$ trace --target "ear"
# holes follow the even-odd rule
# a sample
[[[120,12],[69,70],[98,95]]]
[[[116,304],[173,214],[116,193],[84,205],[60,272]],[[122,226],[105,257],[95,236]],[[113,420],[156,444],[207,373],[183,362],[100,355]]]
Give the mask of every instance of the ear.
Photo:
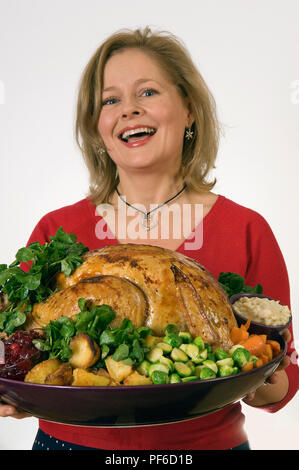
[[[186,127],[190,127],[195,121],[195,120],[192,107],[191,100],[188,98],[186,98],[185,105],[186,103],[187,113],[187,118]]]

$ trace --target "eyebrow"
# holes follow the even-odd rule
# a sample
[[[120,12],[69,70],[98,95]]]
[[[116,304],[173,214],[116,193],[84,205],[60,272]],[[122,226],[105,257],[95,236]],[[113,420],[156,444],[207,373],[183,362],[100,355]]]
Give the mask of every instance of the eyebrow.
[[[155,80],[148,78],[142,78],[137,80],[136,79],[135,84],[138,84],[150,81],[155,81],[156,83],[160,83]],[[108,87],[104,89],[103,88],[103,92],[111,91],[117,89],[117,87],[113,86],[109,87]]]

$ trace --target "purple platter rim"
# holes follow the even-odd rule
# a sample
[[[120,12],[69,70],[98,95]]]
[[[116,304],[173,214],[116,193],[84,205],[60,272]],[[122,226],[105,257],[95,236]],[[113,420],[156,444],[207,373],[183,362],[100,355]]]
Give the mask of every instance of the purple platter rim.
[[[186,388],[186,386],[195,387],[203,383],[216,383],[239,378],[241,376],[247,376],[255,374],[258,371],[266,370],[277,362],[279,364],[287,352],[287,344],[281,337],[280,339],[284,344],[283,350],[269,362],[259,367],[246,372],[240,372],[237,374],[224,377],[218,377],[209,379],[171,384],[158,384],[134,386],[126,386],[122,385],[118,386],[83,386],[49,385],[26,382],[10,379],[0,378],[0,384],[2,383],[7,385],[18,386],[29,388],[33,388],[45,390],[66,390],[71,391],[75,390],[94,391],[112,391],[116,392],[125,391],[130,393],[129,391],[135,392],[147,390],[165,389],[167,387]]]

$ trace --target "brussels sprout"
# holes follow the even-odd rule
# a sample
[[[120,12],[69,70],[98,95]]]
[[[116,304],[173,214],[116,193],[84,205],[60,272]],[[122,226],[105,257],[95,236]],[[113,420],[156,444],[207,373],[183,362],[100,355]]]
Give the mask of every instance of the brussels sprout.
[[[200,352],[204,350],[205,348],[205,344],[203,340],[200,336],[196,336],[198,337],[194,338],[193,343],[198,346]],[[212,348],[211,351],[209,352],[212,352]]]
[[[182,350],[178,348],[173,348],[173,349],[170,356],[173,361],[178,362],[186,362],[188,361],[188,357],[186,353]]]
[[[166,365],[169,369],[171,374],[173,371],[174,373],[174,364],[173,362],[170,358],[163,356],[159,359],[159,363],[162,364]]]
[[[191,376],[183,378],[182,377],[182,382],[186,382],[197,381],[199,380],[199,377],[197,376]]]
[[[217,359],[214,353],[207,353],[207,360],[212,360],[210,361],[216,362],[217,360]]]
[[[175,369],[181,378],[182,377],[186,377],[191,376],[192,371],[190,367],[185,363],[181,362],[175,362],[174,365]]]
[[[171,345],[173,347],[179,348],[183,342],[182,338],[176,334],[168,334],[168,335],[164,337],[164,342]]]
[[[230,357],[223,359],[216,362],[216,363],[218,367],[226,365],[230,367],[233,367],[234,366],[234,362],[232,358]]]
[[[186,343],[184,343],[180,345],[179,349],[181,349],[183,351],[187,354],[187,352],[188,344]]]
[[[238,373],[239,369],[236,367],[232,367],[228,365],[223,365],[219,367],[219,369],[218,373],[220,377],[223,377],[231,375]]]
[[[165,327],[164,331],[164,335],[166,336],[172,334],[178,334],[179,330],[177,326],[173,324],[169,324]]]
[[[213,350],[211,345],[207,343],[204,343],[204,347],[207,351],[209,353],[213,353]]]
[[[203,380],[204,380],[212,378],[216,378],[216,374],[215,373],[211,368],[207,367],[203,367],[200,372],[200,379]]]
[[[194,374],[199,377],[200,377],[200,373],[203,367],[205,366],[202,365],[197,366],[195,367],[195,371]]]
[[[187,344],[192,342],[192,335],[188,332],[179,332],[179,336],[182,338],[183,342],[183,343],[187,343]]]
[[[177,373],[172,373],[174,374],[171,374],[169,379],[170,381],[170,383],[180,383],[182,381],[180,377]]]
[[[216,375],[218,371],[218,369],[217,364],[214,362],[210,360],[207,360],[203,361],[203,366],[210,368]]]
[[[149,361],[145,360],[137,367],[137,370],[140,374],[148,377],[149,375],[149,369],[151,365]]]
[[[241,368],[247,364],[247,363],[250,359],[250,353],[244,348],[239,348],[235,350],[232,356],[232,358],[235,364],[240,368]]]
[[[163,355],[163,351],[161,348],[155,347],[147,354],[147,360],[148,360],[152,363],[158,362],[159,360]]]
[[[186,354],[192,359],[192,360],[197,358],[198,357],[200,352],[198,346],[195,344],[188,344],[185,349]]]
[[[168,376],[169,372],[169,367],[166,365],[161,363],[158,363],[150,365],[149,370],[148,372],[150,377],[151,377],[154,372],[157,371],[161,371],[167,374]]]
[[[169,379],[168,374],[160,370],[155,370],[151,375],[151,379],[154,384],[165,384],[169,383]]]
[[[225,351],[219,348],[217,348],[214,352],[215,355],[217,360],[221,360],[226,358],[230,358],[230,355]]]
[[[243,345],[236,344],[238,345],[234,345],[229,351],[229,354],[231,357],[236,349],[241,348],[245,349]]]
[[[160,343],[157,343],[156,347],[157,347],[161,349],[162,349],[164,354],[169,354],[172,350],[172,346],[170,344],[162,342],[158,342]]]
[[[191,361],[186,362],[186,366],[187,365],[189,366],[191,370],[191,374],[192,376],[195,375],[195,368],[196,368],[194,363],[190,360]]]
[[[197,361],[194,360],[194,362],[198,363],[202,362],[208,358],[208,353],[207,349],[204,349],[199,355],[197,359],[199,360]]]

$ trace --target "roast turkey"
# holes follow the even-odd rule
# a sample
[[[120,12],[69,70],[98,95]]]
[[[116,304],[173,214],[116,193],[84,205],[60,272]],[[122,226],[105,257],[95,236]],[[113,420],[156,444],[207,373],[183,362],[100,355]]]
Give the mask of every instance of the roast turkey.
[[[169,324],[176,324],[181,331],[188,331],[194,336],[200,335],[206,343],[228,350],[231,346],[230,333],[231,328],[237,325],[231,306],[226,295],[215,278],[197,261],[184,255],[167,249],[149,245],[131,244],[118,244],[88,252],[84,257],[84,262],[67,278],[60,272],[57,281],[58,292],[49,297],[47,301],[35,305],[32,314],[34,321],[41,326],[63,315],[73,317],[79,312],[78,299],[83,297],[97,305],[109,304],[117,314],[114,325],[119,325],[123,318],[130,318],[136,327],[143,325],[150,327],[155,335],[162,336],[165,327]]]

